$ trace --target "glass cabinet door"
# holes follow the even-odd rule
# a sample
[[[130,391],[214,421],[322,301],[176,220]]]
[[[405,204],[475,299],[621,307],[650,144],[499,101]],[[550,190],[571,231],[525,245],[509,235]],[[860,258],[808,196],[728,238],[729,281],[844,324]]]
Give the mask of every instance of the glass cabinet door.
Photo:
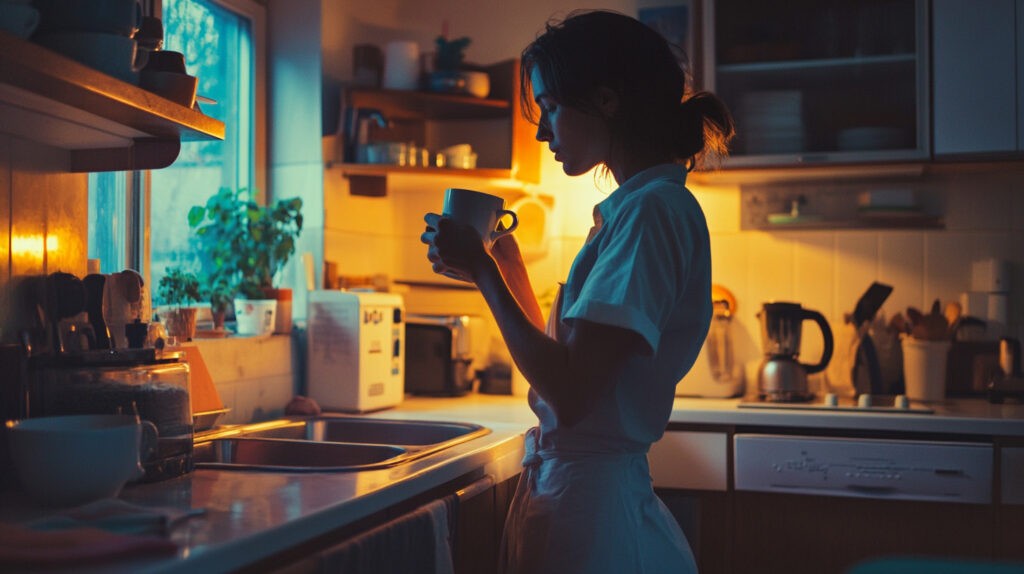
[[[732,167],[894,161],[921,159],[929,155],[927,75],[927,0],[790,0],[786,2],[765,2],[761,0],[707,0],[705,14],[704,66],[707,88],[721,96],[733,114],[738,128],[731,155],[723,167]]]

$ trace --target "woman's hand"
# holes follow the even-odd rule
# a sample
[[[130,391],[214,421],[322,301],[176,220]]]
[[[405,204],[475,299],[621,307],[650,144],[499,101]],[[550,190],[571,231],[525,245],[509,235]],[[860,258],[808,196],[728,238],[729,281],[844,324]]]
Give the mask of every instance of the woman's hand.
[[[457,280],[475,283],[474,272],[490,257],[478,232],[471,226],[457,223],[444,216],[434,213],[427,213],[424,218],[427,230],[421,235],[421,242],[428,245],[427,259],[431,262],[433,271]]]

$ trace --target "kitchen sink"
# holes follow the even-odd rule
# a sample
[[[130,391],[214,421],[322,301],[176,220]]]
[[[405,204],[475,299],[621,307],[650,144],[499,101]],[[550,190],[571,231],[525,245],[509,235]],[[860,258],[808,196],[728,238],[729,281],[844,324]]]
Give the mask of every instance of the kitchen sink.
[[[194,457],[197,468],[269,470],[293,472],[353,471],[387,467],[410,461],[489,433],[489,429],[475,424],[446,422],[373,419],[351,416],[319,416],[315,417],[292,417],[254,424],[224,427],[196,435]]]

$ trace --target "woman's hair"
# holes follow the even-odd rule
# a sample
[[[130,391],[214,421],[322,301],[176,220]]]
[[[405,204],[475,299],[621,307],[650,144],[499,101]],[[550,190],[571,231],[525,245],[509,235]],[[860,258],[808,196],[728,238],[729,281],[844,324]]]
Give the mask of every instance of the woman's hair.
[[[607,121],[614,143],[641,153],[669,154],[674,161],[687,161],[691,168],[697,163],[712,163],[727,153],[727,144],[734,134],[733,120],[724,103],[715,95],[704,91],[686,94],[686,74],[679,61],[687,58],[681,48],[672,45],[653,29],[633,18],[610,11],[575,11],[559,22],[549,22],[544,32],[523,50],[521,70],[521,106],[525,116],[536,124],[530,75],[534,69],[539,73],[549,94],[556,102],[596,115],[601,115],[592,98],[600,88],[608,88],[618,96],[619,103],[616,112]]]

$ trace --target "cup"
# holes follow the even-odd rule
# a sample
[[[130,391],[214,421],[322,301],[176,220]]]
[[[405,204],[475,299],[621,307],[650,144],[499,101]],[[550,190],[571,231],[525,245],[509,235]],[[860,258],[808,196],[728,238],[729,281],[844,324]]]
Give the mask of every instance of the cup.
[[[499,238],[514,231],[518,225],[518,220],[515,212],[504,208],[505,202],[503,198],[473,190],[454,188],[448,188],[445,194],[442,214],[454,221],[472,226],[480,235],[487,247]],[[511,225],[498,230],[498,222],[506,216],[510,216],[512,221]]]
[[[144,472],[139,459],[155,446],[158,432],[152,422],[139,420],[135,415],[72,415],[31,418],[7,422],[12,460],[22,485],[31,498],[41,505],[68,507],[117,496],[127,482],[141,478]]]
[[[939,402],[944,400],[946,379],[947,357],[951,344],[949,340],[928,340],[906,337],[901,342],[903,354],[905,389],[906,396],[911,399],[926,402]]]

